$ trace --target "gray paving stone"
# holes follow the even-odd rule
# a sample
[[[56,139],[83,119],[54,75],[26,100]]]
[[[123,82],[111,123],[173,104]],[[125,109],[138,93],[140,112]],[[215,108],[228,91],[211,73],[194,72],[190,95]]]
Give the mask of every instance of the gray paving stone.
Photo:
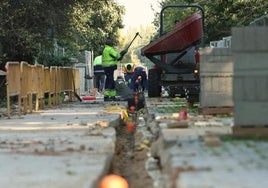
[[[0,187],[19,188],[29,188],[38,187],[64,188],[83,187],[96,188],[99,179],[108,172],[114,152],[116,139],[116,135],[114,127],[119,123],[121,116],[120,111],[108,111],[104,110],[103,105],[99,106],[95,105],[82,105],[80,103],[69,105],[64,108],[48,109],[40,112],[19,117],[14,116],[10,119],[0,119]]]

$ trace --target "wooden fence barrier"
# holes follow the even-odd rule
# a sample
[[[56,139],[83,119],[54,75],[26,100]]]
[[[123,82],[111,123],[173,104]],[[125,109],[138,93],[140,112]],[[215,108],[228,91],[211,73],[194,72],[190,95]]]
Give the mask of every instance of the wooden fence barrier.
[[[8,62],[6,67],[7,67],[6,83],[7,87],[7,115],[9,119],[11,116],[11,110],[10,101],[11,97],[18,97],[18,115],[21,116],[22,103],[23,105],[23,114],[32,113],[33,109],[33,105],[35,104],[35,111],[38,111],[40,107],[42,109],[46,106],[45,99],[46,95],[48,100],[47,104],[49,108],[50,106],[60,104],[60,96],[63,92],[67,92],[70,96],[73,90],[72,71],[74,72],[75,89],[79,90],[79,69],[75,69],[70,67],[56,67],[54,66],[49,68],[42,65],[30,65],[26,62]],[[33,99],[36,101],[33,104]],[[69,97],[72,98],[72,96]]]
[[[29,76],[28,76],[30,73],[30,67],[27,62],[21,62],[20,65],[21,81],[21,86],[24,86],[22,87],[21,88],[21,98],[23,102],[23,114],[26,114],[30,104],[28,98],[29,100],[29,95],[31,94],[29,88],[30,88],[29,83]]]
[[[50,88],[51,82],[50,69],[47,67],[45,67],[44,70],[44,94],[47,94],[48,98],[48,106],[51,107],[51,101]]]
[[[10,119],[11,106],[10,108],[10,98],[16,96],[18,97],[18,115],[21,115],[21,75],[20,66],[19,62],[8,62],[7,65],[7,70],[8,72],[6,76],[7,80],[6,84],[7,86],[7,114]]]

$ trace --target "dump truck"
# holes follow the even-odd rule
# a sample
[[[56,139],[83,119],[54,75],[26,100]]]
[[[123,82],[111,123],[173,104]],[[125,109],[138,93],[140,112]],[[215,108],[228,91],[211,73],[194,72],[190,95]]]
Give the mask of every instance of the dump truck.
[[[141,54],[149,59],[154,65],[148,72],[148,97],[157,97],[161,96],[162,88],[164,88],[168,93],[170,97],[177,97],[175,96],[186,98],[187,102],[192,103],[199,101],[200,86],[199,67],[199,54],[198,50],[200,45],[204,45],[204,12],[202,7],[198,5],[170,5],[163,7],[160,13],[160,32],[159,36],[156,40],[152,41],[141,49]],[[194,12],[189,15],[183,20],[176,23],[171,31],[167,32],[163,32],[163,14],[167,8],[175,8],[179,11],[189,8],[198,9],[198,13]]]

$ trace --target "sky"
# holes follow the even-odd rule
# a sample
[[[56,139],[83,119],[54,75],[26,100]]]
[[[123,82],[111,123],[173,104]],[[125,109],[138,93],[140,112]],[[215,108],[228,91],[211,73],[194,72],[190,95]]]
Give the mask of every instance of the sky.
[[[130,28],[137,28],[141,26],[142,25],[150,25],[154,18],[154,13],[152,9],[151,8],[151,4],[156,10],[160,9],[158,8],[158,4],[159,4],[157,0],[117,0],[117,1],[120,5],[124,5],[126,10],[125,14],[123,18],[123,22],[125,26],[124,30],[126,30]]]

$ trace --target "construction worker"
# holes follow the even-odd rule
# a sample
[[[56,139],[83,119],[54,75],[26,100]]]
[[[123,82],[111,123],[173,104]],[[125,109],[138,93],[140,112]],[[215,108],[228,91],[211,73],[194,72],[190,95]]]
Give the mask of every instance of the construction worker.
[[[126,84],[133,92],[139,91],[139,88],[143,91],[147,89],[147,81],[148,83],[147,75],[146,71],[144,67],[140,65],[135,67],[133,63],[126,63],[123,70],[124,74],[124,76],[126,83]]]
[[[103,91],[104,87],[105,75],[102,65],[102,55],[100,55],[96,57],[93,62],[94,78],[94,84],[95,88],[97,88],[100,93]]]
[[[135,92],[142,90],[143,91],[147,90],[147,81],[148,83],[146,69],[142,66],[136,66],[134,69],[134,70],[133,74],[131,78],[130,89],[134,91]]]
[[[109,40],[107,41],[102,54],[102,64],[106,77],[105,84],[104,99],[105,101],[114,100],[116,99],[116,94],[114,76],[114,70],[118,69],[117,68],[117,65],[126,53],[128,51],[124,50],[119,53],[111,46],[113,45],[112,41]]]
[[[134,64],[132,63],[128,63],[126,64],[125,64],[123,69],[124,77],[125,81],[127,86],[130,87],[131,79],[134,72]]]

